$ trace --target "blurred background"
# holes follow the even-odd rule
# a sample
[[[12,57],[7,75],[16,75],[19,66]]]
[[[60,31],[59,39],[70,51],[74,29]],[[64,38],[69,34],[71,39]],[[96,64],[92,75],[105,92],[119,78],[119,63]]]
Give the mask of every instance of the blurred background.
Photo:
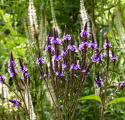
[[[88,29],[91,33],[93,32],[96,41],[100,50],[102,48],[105,42],[105,35],[108,34],[109,40],[111,43],[116,55],[118,56],[118,61],[116,62],[116,66],[112,76],[110,79],[107,96],[113,93],[117,87],[119,81],[123,81],[125,78],[124,76],[125,72],[124,66],[125,52],[125,0],[0,0],[0,73],[5,75],[7,77],[7,81],[13,89],[14,87],[13,82],[8,73],[8,63],[11,49],[13,52],[14,57],[18,62],[18,57],[20,56],[24,63],[25,62],[30,74],[31,78],[31,83],[30,90],[32,102],[32,111],[34,119],[41,120],[57,120],[57,115],[56,110],[53,105],[50,97],[48,94],[43,80],[39,79],[40,75],[38,69],[36,65],[36,61],[38,50],[39,48],[42,55],[46,62],[48,61],[48,57],[45,51],[46,39],[50,26],[57,29],[59,33],[60,38],[62,39],[64,32],[65,25],[67,24],[68,32],[74,36],[75,43],[77,47],[80,43],[80,35],[81,29],[83,29],[86,21],[88,21]],[[0,120],[27,120],[26,116],[24,112],[21,108],[17,109],[11,107],[11,105],[7,100],[15,96],[7,87],[0,83]],[[98,102],[90,100],[85,100],[79,103],[74,116],[73,120],[99,120],[100,116],[101,108]],[[125,120],[125,110],[124,103],[110,105],[106,108],[104,120]],[[93,94],[99,94],[99,91],[93,83],[93,80],[96,76],[96,69],[98,69],[95,64],[89,76],[85,86],[82,92],[81,97]],[[123,97],[125,96],[124,89],[115,94],[114,98]],[[92,40],[90,36],[89,41]]]

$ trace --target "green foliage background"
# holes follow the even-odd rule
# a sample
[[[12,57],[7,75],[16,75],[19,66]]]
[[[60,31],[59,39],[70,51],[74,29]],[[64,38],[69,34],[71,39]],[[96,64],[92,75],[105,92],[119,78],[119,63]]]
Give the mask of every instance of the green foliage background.
[[[39,79],[39,73],[35,63],[37,56],[37,51],[39,47],[43,55],[47,60],[46,52],[42,52],[44,49],[44,47],[40,48],[40,47],[36,42],[35,46],[31,46],[32,41],[28,40],[25,31],[23,19],[28,23],[28,10],[29,0],[0,0],[0,6],[1,10],[0,11],[0,73],[1,73],[7,76],[7,80],[13,88],[13,83],[7,71],[8,69],[8,64],[10,52],[12,50],[15,58],[19,63],[18,58],[20,56],[22,60],[26,63],[26,65],[29,70],[32,79],[31,84],[31,89],[30,89],[32,97],[35,113],[38,120],[56,120],[57,118],[56,111],[54,107],[50,104],[50,99],[46,94],[46,89],[45,85],[43,81]],[[125,44],[124,46],[125,36],[125,0],[84,0],[85,7],[88,14],[88,19],[89,17],[91,31],[95,32],[97,44],[98,43],[98,48],[102,48],[105,41],[105,34],[107,33],[109,37],[110,42],[111,42],[116,55],[118,56],[118,61],[116,65],[115,69],[109,83],[107,96],[113,93],[117,87],[117,83],[124,80],[124,57],[125,52],[124,50]],[[77,48],[79,44],[79,34],[81,29],[80,18],[80,0],[53,0],[53,5],[57,23],[61,30],[61,36],[60,34],[61,39],[64,33],[64,27],[66,23],[69,33],[74,35],[76,40]],[[73,120],[99,120],[100,116],[101,107],[99,101],[89,100],[85,100],[81,102],[80,101],[75,113]],[[52,13],[51,12],[50,0],[34,0],[34,4],[36,11],[38,21],[38,25],[40,25],[40,22],[43,18],[43,26],[42,30],[48,32],[49,26],[53,25]],[[10,111],[11,108],[5,107],[10,103],[3,102],[2,94],[0,94],[0,118],[3,119],[10,120],[10,118],[13,120],[23,120],[27,118],[21,109],[16,112],[14,110]],[[125,117],[125,110],[124,103],[120,103],[118,104],[114,104],[110,105],[106,108],[104,120],[125,120],[124,115]],[[99,68],[95,65],[91,72],[87,80],[86,85],[83,90],[81,97],[94,94],[97,94],[98,89],[93,85],[93,80],[96,76],[96,72],[93,72]],[[123,97],[125,96],[124,89],[118,92],[113,98]],[[43,39],[39,40],[44,44],[46,43],[44,35]],[[41,19],[41,12],[43,17]]]

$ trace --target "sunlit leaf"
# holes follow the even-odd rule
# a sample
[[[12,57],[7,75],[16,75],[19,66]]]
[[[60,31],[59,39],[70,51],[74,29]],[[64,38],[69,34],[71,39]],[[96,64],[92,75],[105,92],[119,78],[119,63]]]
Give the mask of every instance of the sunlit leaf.
[[[79,101],[88,100],[89,99],[93,100],[97,100],[98,101],[102,104],[101,98],[97,95],[90,95],[88,96],[83,97],[77,100]]]

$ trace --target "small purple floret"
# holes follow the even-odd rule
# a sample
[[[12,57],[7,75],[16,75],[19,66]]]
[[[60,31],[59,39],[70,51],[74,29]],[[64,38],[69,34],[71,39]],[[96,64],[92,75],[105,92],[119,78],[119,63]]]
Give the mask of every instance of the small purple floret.
[[[26,72],[24,74],[23,73],[21,78],[24,79],[24,75],[25,76],[27,80],[30,76],[30,74]]]
[[[92,40],[89,44],[89,47],[92,47],[96,49],[97,47],[97,43],[96,42],[92,42]]]
[[[84,73],[86,73],[86,71],[85,69],[81,71]],[[90,74],[90,72],[87,72],[88,73],[86,74]]]
[[[125,87],[125,81],[123,81],[119,83],[120,87],[123,88]]]
[[[95,85],[96,83],[97,87],[101,87],[101,86],[103,83],[101,78],[97,79],[96,77],[95,79]]]
[[[8,72],[9,72],[11,77],[15,76],[13,75],[15,74],[13,73],[18,74],[18,72],[14,67],[14,71],[13,72],[12,67],[10,67],[9,69],[8,67]]]
[[[83,50],[85,47],[86,45],[87,49],[89,47],[89,43],[87,42],[81,42],[81,44],[79,46],[79,50]]]
[[[52,54],[53,52],[54,54],[54,50],[55,52],[53,45],[46,45],[45,47],[45,51],[48,51],[50,48]]]
[[[80,32],[80,36],[83,37],[85,34],[86,32],[86,36],[89,37],[90,35],[89,36],[89,31],[87,30],[82,29],[81,34]]]
[[[115,61],[118,60],[117,56],[115,55],[111,57],[111,61]]]
[[[61,59],[61,55],[56,56],[58,55],[54,55],[53,58],[54,61],[59,61]]]
[[[0,83],[3,83],[1,82],[6,80],[6,77],[5,76],[0,74]]]
[[[64,69],[68,67],[67,66],[66,64],[62,64],[62,68]]]
[[[23,65],[23,69],[20,65],[19,70],[20,71],[23,73],[24,73],[28,70],[25,65],[24,67]]]
[[[71,36],[67,34],[63,36],[63,41],[65,40],[69,40],[67,41],[71,40]]]
[[[44,63],[44,59],[41,57],[39,58],[37,58],[37,62],[36,62],[39,66],[40,62],[43,63]]]
[[[74,70],[81,69],[79,64],[74,65],[76,64],[72,64],[71,67],[71,69],[76,69]]]
[[[92,62],[98,62],[99,64],[99,61],[103,61],[103,55],[100,53],[97,57],[97,54],[93,55],[92,54],[91,60],[92,58]]]
[[[58,44],[62,45],[61,40],[57,37],[58,38],[51,37],[51,41],[50,39],[52,45],[53,44]]]
[[[55,76],[56,75],[57,76],[61,75],[59,76],[64,76],[63,71],[60,72],[62,73],[56,72]]]
[[[75,49],[76,51],[76,46],[74,45],[70,45],[72,44],[68,45],[68,50],[74,51]]]
[[[105,49],[109,46],[110,47],[112,47],[110,42],[106,42],[104,45]]]
[[[65,49],[66,48],[62,49],[62,55],[66,55],[67,54],[67,50]]]
[[[12,66],[11,65],[11,62],[12,62],[13,67],[14,66],[17,66],[17,64],[16,60],[15,60],[10,62],[9,60],[8,67]]]
[[[18,107],[20,104],[20,100],[15,98],[14,98],[13,102],[10,103],[12,103],[12,107]]]

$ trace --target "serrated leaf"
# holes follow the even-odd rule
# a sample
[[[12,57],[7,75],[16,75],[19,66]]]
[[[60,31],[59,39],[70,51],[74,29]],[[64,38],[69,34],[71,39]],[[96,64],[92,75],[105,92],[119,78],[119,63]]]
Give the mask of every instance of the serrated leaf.
[[[100,102],[102,104],[101,98],[97,95],[91,95],[83,97],[79,99],[78,100],[78,101],[87,100],[87,99],[96,100]]]
[[[125,97],[120,97],[122,98],[117,98],[108,103],[107,106],[114,103],[118,103],[125,102]]]

